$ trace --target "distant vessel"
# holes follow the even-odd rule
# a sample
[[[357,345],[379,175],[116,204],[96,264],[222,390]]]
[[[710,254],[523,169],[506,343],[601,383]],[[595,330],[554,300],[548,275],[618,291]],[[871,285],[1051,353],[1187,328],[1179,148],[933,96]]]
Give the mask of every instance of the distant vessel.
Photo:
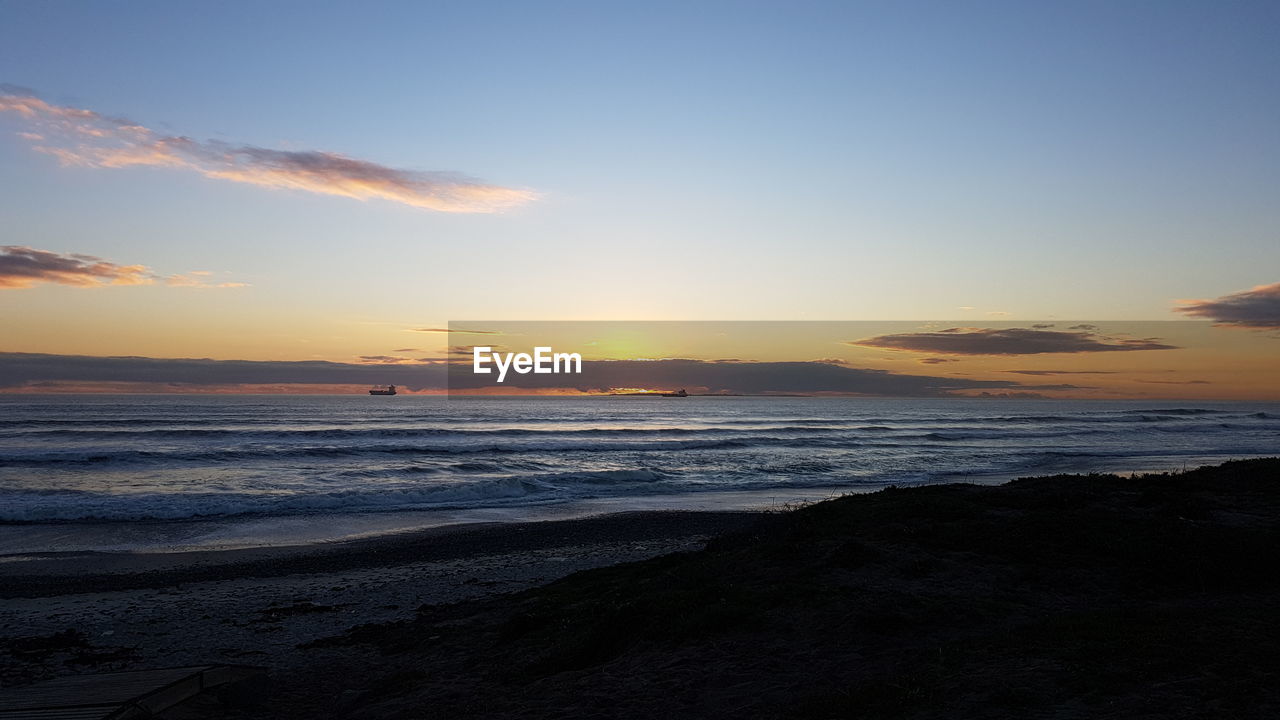
[[[661,394],[662,397],[688,397],[688,393],[683,388],[675,392]]]
[[[396,386],[392,385],[388,385],[386,386],[376,386],[368,391],[370,395],[397,395]]]

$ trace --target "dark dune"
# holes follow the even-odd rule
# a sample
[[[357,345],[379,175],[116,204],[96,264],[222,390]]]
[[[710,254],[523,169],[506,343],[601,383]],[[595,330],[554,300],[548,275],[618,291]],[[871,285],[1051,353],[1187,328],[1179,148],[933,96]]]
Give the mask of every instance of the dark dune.
[[[899,489],[843,498],[768,517],[753,528],[717,537],[705,549],[578,573],[546,586],[490,599],[421,608],[413,620],[354,627],[345,634],[313,643],[303,652],[376,651],[378,660],[282,680],[274,715],[303,717],[334,713],[355,718],[785,717],[936,718],[973,717],[1280,717],[1280,494],[1280,459],[1241,461],[1184,473],[1124,478],[1100,475],[1023,479],[998,487],[952,485]]]

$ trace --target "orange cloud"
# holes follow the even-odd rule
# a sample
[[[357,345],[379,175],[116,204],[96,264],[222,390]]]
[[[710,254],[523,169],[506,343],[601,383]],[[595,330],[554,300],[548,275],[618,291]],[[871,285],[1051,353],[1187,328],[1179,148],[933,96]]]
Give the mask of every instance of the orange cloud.
[[[286,151],[212,141],[204,142],[181,136],[166,136],[127,120],[105,116],[89,110],[53,105],[16,88],[2,87],[0,97],[0,112],[14,112],[34,125],[40,132],[21,134],[32,142],[43,142],[34,149],[57,157],[63,164],[100,168],[148,166],[189,170],[211,178],[271,188],[288,189],[367,200],[382,199],[422,209],[460,213],[494,213],[522,205],[537,198],[534,192],[488,184],[457,173],[398,169],[332,152],[314,151]]]
[[[211,282],[206,279],[211,273],[204,271],[195,271],[185,274],[175,274],[165,278],[165,284],[174,287],[207,288],[234,288],[247,287],[249,283],[239,282]]]
[[[437,333],[472,334],[491,335],[497,335],[504,334],[500,331],[484,330],[473,330],[457,328],[414,328],[414,332]]]
[[[0,246],[0,288],[25,288],[43,282],[80,286],[152,284],[157,277],[148,267],[141,265],[119,265],[93,256],[78,254],[61,254],[20,246]]]
[[[235,282],[209,282],[206,278],[212,274],[205,271],[165,276],[159,275],[144,265],[121,265],[90,255],[71,253],[58,253],[21,246],[0,246],[0,289],[16,289],[27,288],[40,283],[50,283],[86,287],[113,285],[149,285],[161,281],[170,286],[202,288],[229,288],[244,287],[247,283]]]

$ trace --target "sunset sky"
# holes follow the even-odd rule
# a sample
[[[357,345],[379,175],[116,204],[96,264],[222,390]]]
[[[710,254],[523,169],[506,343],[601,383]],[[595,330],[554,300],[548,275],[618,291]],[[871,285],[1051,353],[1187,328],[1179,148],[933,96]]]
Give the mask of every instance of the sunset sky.
[[[1036,367],[1011,367],[1005,354],[968,354],[962,363],[924,363],[914,350],[866,346],[849,358],[861,368],[944,377],[1022,369],[1179,369],[1178,383],[1127,389],[1181,397],[1280,396],[1279,382],[1255,371],[1280,352],[1280,14],[1277,2],[1014,2],[348,3],[0,2],[0,388],[27,388],[28,354],[371,364],[445,357],[450,320],[913,320],[887,334],[1070,321],[1196,320],[1172,325],[1215,348],[1213,377],[1200,375],[1188,349],[1035,355]],[[1249,369],[1226,390],[1222,356]],[[791,360],[824,359],[806,349]]]

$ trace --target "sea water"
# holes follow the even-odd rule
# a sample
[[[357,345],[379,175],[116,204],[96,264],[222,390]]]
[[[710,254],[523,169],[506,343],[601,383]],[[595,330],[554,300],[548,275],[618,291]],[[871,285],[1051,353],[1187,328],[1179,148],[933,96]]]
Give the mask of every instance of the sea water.
[[[0,395],[0,553],[95,548],[167,548],[304,542],[452,522],[541,518],[595,511],[661,508],[729,509],[791,502],[888,486],[946,482],[996,482],[1022,475],[1183,469],[1230,459],[1280,454],[1280,405],[1263,403],[958,399],[697,397],[689,398],[609,397],[558,398],[182,395]]]

